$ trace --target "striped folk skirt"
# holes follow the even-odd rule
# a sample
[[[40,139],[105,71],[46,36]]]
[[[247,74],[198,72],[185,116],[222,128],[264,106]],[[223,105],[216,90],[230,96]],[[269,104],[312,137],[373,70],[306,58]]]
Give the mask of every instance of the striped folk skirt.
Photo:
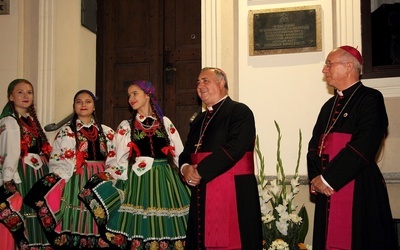
[[[133,170],[129,170],[127,180],[113,180],[111,176],[105,173],[101,175],[93,176],[79,196],[85,202],[95,217],[100,229],[110,243],[121,249],[183,249],[186,236],[187,219],[189,210],[190,194],[189,188],[183,183],[176,171],[169,166],[166,159],[155,159],[151,170],[138,177]]]

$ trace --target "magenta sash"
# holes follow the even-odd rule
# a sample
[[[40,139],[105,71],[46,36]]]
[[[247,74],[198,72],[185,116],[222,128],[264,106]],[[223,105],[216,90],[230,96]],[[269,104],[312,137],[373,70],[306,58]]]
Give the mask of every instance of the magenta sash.
[[[205,247],[215,247],[231,249],[241,249],[241,241],[239,229],[235,184],[234,176],[239,175],[254,174],[254,161],[253,152],[246,152],[244,156],[230,169],[207,184],[206,189],[205,220]],[[208,152],[192,154],[192,160],[193,164],[197,164],[208,155],[211,154]]]
[[[326,246],[326,250],[335,249],[351,249],[352,237],[352,212],[353,204],[354,180],[330,196],[330,203],[328,219]],[[333,132],[327,135],[325,142],[325,147],[323,150],[323,154],[329,155],[329,161],[331,161],[346,145],[350,140],[352,135],[350,134]]]

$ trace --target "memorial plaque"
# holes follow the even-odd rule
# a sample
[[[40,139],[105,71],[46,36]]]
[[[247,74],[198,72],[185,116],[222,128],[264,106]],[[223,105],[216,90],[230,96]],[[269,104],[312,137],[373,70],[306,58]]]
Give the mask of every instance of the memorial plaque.
[[[249,35],[250,55],[258,55],[273,54],[306,52],[322,50],[321,41],[321,14],[320,6],[304,6],[300,7],[284,8],[265,10],[255,10],[249,11]]]

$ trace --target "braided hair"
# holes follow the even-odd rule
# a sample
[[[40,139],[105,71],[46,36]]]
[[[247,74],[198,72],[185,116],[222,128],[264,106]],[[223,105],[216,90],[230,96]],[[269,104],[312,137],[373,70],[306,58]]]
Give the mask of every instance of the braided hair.
[[[28,107],[27,111],[33,120],[35,126],[39,133],[39,143],[38,147],[40,151],[42,147],[42,146],[47,143],[48,143],[48,139],[37,117],[37,115],[36,110],[34,105],[34,101],[32,101],[32,104]],[[9,100],[8,103],[12,113],[17,121],[17,122],[19,126],[20,134],[20,138],[23,138],[23,127],[21,119],[17,112],[15,108],[14,102]],[[32,93],[34,94],[34,91],[32,83],[25,79],[16,79],[10,83],[7,92],[8,96],[8,100],[12,94],[12,92],[17,84],[21,83],[25,83],[30,85],[32,89]],[[46,155],[47,158],[50,155]]]
[[[128,86],[136,85],[142,89],[150,98],[150,103],[152,111],[155,113],[156,118],[160,125],[159,128],[165,139],[167,145],[171,144],[167,131],[166,131],[162,112],[156,100],[155,94],[155,90],[150,81],[134,81]],[[131,110],[132,115],[129,121],[131,132],[131,141],[134,142],[134,137],[133,132],[135,129],[134,125],[135,121],[138,111],[129,106],[130,112]],[[173,169],[178,170],[178,168],[174,162],[174,157],[169,151],[167,158],[168,163]],[[135,164],[136,153],[134,149],[131,156],[129,160],[129,165]],[[129,95],[128,98],[129,100]]]
[[[79,147],[79,139],[77,135],[77,131],[76,122],[78,118],[78,116],[74,109],[76,98],[77,98],[79,94],[85,93],[89,95],[90,95],[93,100],[94,104],[98,99],[91,91],[87,90],[83,89],[85,90],[81,90],[76,93],[73,99],[73,106],[74,114],[70,121],[69,126],[73,132],[75,136],[75,140],[76,144],[75,146],[75,150],[78,151]],[[95,110],[94,112],[93,110],[92,116],[99,129],[99,134],[98,134],[100,141],[106,141],[102,126],[101,125],[98,121]],[[106,153],[105,151],[105,157],[107,154],[107,152]],[[106,146],[106,151],[107,151],[107,147]]]

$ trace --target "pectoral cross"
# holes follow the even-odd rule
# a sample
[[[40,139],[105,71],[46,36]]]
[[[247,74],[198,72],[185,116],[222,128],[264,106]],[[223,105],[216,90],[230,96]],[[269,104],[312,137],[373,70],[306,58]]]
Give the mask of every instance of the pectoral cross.
[[[195,143],[195,146],[196,148],[194,153],[196,154],[199,148],[202,144],[200,140],[199,141],[196,145]]]

